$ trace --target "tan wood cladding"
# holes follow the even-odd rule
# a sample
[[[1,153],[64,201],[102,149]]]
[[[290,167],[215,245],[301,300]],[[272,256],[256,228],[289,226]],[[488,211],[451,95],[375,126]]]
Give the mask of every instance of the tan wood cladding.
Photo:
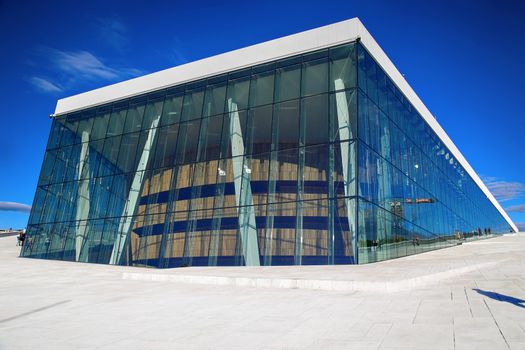
[[[235,256],[237,243],[237,230],[223,230],[215,233],[211,231],[199,231],[186,234],[182,232],[178,233],[170,233],[166,235],[166,242],[165,258],[179,258],[184,256],[184,250],[186,247],[186,257],[197,257],[208,256],[212,239],[218,240],[218,247],[217,256]],[[155,259],[159,257],[161,235],[141,237],[133,233],[131,244],[133,257],[137,260]]]
[[[219,160],[209,162],[184,165],[177,167],[177,177],[174,189],[211,184],[216,184],[218,179]],[[144,181],[141,197],[152,195],[161,192],[169,191],[174,170],[170,168],[156,172]],[[216,207],[215,198],[213,197],[180,200],[176,201],[174,211],[209,209]],[[248,163],[251,170],[250,181],[267,181],[269,177],[269,172],[270,159],[253,159]],[[297,180],[297,164],[282,162],[274,162],[279,170],[273,176],[280,180]],[[304,171],[304,181],[326,181],[327,177],[326,170],[305,166]],[[165,213],[168,209],[166,204],[160,205],[152,203],[150,204],[141,204],[138,209],[137,214],[142,215]],[[298,196],[294,193],[276,193],[271,197],[270,202],[279,202],[296,201]],[[252,196],[254,205],[266,204],[268,193],[257,193]],[[222,207],[236,206],[234,195],[225,195]],[[327,196],[315,193],[305,193],[302,200],[318,200]],[[226,171],[226,179],[218,181],[233,182],[232,171]],[[231,160],[227,160],[227,169],[232,169]],[[151,210],[146,208],[151,206],[155,208]]]
[[[151,197],[149,203],[140,205],[133,228],[137,229],[169,222],[186,221],[192,223],[200,219],[239,217],[234,194],[229,195],[177,200],[172,205],[171,213],[167,203],[154,203],[157,197]],[[153,172],[145,179],[141,197],[150,196],[173,189],[193,187],[198,191],[198,186],[221,183],[233,183],[233,165],[230,159],[184,165],[173,168]],[[169,233],[169,226],[165,235],[166,243],[165,257],[170,258],[207,256],[215,252],[217,256],[236,256],[238,230],[194,231],[188,226],[189,232]],[[254,216],[260,217],[297,216],[297,193],[256,193],[252,195]],[[251,171],[249,176],[251,181],[267,181],[271,178],[275,179],[296,181],[298,177],[297,164],[269,159],[267,154],[265,157],[246,160],[246,165]],[[297,229],[272,228],[257,229],[261,255],[270,255],[293,256],[295,252],[296,236]],[[328,230],[302,229],[302,256],[328,256]],[[135,259],[154,259],[158,257],[162,235],[142,236],[132,234],[132,252]],[[301,216],[327,217],[329,213],[327,194],[303,193]],[[327,170],[305,165],[303,175],[305,181],[327,181]],[[343,200],[337,200],[337,209],[340,217],[346,215],[346,206]],[[343,180],[342,175],[335,172],[334,177],[339,183]],[[226,174],[219,174],[222,169]],[[351,250],[346,253],[351,255]]]

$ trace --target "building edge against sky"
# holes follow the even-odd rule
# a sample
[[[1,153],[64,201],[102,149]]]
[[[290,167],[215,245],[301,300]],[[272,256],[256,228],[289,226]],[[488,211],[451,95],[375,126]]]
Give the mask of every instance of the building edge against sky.
[[[358,19],[356,18],[222,54],[95,90],[58,101],[49,142],[28,227],[28,241],[21,256],[91,262],[165,267],[195,265],[264,265],[358,263],[382,260],[453,245],[460,239],[518,230],[463,156]]]
[[[54,115],[57,116],[87,108],[150,92],[195,80],[270,61],[357,40],[361,42],[396,85],[439,137],[493,204],[517,233],[517,228],[510,218],[434,117],[358,18],[347,20],[287,36],[192,62],[80,94],[70,97],[58,100]]]

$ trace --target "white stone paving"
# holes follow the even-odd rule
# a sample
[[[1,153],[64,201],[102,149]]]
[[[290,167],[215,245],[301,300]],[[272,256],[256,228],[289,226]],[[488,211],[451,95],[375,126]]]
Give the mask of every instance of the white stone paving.
[[[0,349],[298,349],[525,349],[525,234],[500,237],[394,260],[361,266],[222,268],[191,268],[159,270],[17,258],[16,236],[0,238]]]

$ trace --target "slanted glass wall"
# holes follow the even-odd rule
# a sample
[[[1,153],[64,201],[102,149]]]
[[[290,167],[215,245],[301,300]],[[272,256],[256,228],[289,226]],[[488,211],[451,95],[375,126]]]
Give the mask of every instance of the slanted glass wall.
[[[28,228],[28,237],[21,256],[87,262],[159,267],[171,267],[195,265],[260,265],[353,263],[356,232],[356,144],[357,122],[356,60],[355,43],[293,57],[185,84],[153,93],[54,118]]]
[[[461,241],[509,231],[509,225],[423,119],[360,43],[350,43],[196,81],[110,104],[54,118],[28,226],[28,236],[21,255],[27,257],[154,267],[238,265],[341,264],[374,262],[453,245]]]
[[[510,232],[509,225],[443,143],[362,45],[357,44],[358,88],[358,177],[359,181],[358,224],[358,259],[360,263],[376,261],[413,254],[456,244],[462,240],[489,236],[496,233]]]

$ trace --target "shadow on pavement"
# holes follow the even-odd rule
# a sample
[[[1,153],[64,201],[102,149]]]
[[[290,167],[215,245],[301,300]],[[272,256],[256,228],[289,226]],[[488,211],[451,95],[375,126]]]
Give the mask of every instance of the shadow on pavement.
[[[481,290],[482,289],[473,288],[473,290],[484,296],[489,297],[489,298],[503,302],[507,302],[516,306],[523,308],[525,308],[525,300],[505,295],[499,293]]]

